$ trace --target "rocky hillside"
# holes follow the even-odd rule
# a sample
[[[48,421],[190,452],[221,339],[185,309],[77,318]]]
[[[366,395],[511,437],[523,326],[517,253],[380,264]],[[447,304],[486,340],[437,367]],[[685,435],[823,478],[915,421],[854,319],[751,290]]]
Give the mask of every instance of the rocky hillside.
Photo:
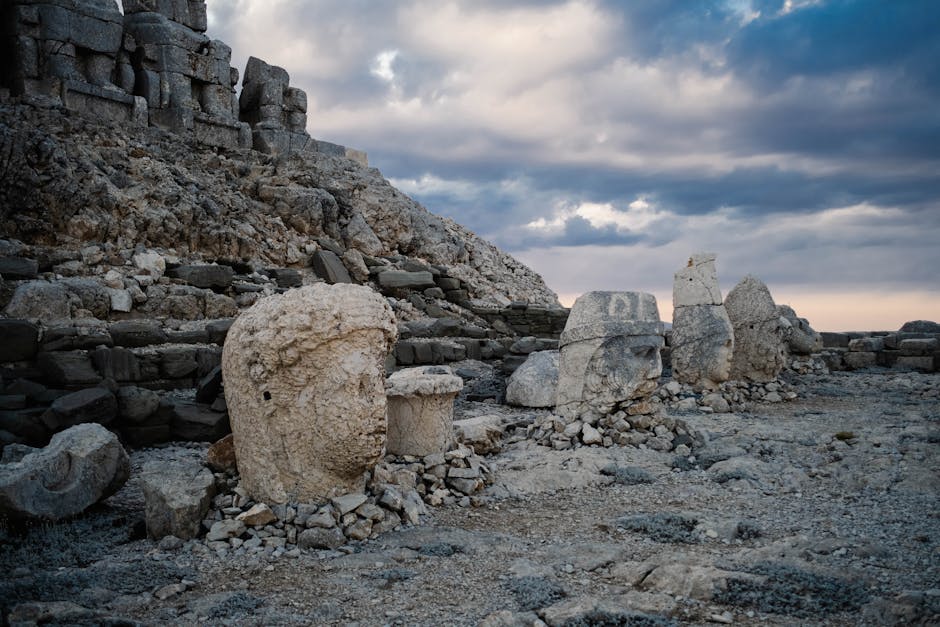
[[[357,251],[366,259],[405,257],[446,268],[448,276],[460,279],[470,298],[506,305],[514,300],[557,306],[557,297],[536,273],[451,220],[434,215],[389,184],[377,169],[365,167],[351,160],[314,153],[275,157],[248,150],[223,150],[203,147],[156,128],[125,128],[91,121],[55,105],[11,100],[0,104],[0,237],[23,242],[42,268],[49,269],[71,257],[61,251],[77,251],[96,244],[110,263],[118,267],[143,249],[156,250],[171,260],[225,264],[240,268],[288,267],[307,272],[312,254],[323,248]],[[24,254],[18,248],[3,254]]]

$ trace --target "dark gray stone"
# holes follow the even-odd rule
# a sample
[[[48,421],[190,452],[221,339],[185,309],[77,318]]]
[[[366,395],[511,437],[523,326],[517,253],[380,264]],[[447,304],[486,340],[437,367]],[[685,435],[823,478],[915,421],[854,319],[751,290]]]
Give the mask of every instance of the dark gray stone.
[[[102,377],[111,379],[117,382],[137,382],[143,379],[139,360],[131,350],[121,347],[108,348],[100,347],[90,353],[93,364]]]
[[[79,278],[66,278],[61,281],[67,291],[77,296],[80,300],[83,308],[91,312],[94,317],[101,319],[107,319],[111,309],[111,293],[107,288],[93,279]]]
[[[6,280],[31,280],[37,278],[39,266],[37,261],[32,259],[17,257],[0,256],[0,276]]]
[[[348,271],[338,256],[333,252],[329,250],[319,250],[314,253],[312,259],[312,266],[315,273],[318,277],[330,284],[343,283],[354,283]]]
[[[0,410],[14,410],[25,409],[27,402],[27,396],[20,394],[2,394],[0,397]]]
[[[198,288],[218,290],[224,290],[230,287],[234,278],[234,271],[232,267],[225,265],[203,264],[205,265],[184,265],[173,268],[167,272],[169,276],[180,279],[193,286]]]
[[[461,282],[459,279],[448,277],[440,277],[436,279],[436,283],[439,288],[445,292],[459,290],[461,289]]]
[[[102,379],[95,370],[87,351],[63,351],[61,352],[41,352],[37,358],[37,366],[47,380],[56,385],[68,386],[96,384]]]
[[[8,432],[16,436],[19,441],[36,446],[44,445],[50,433],[41,420],[41,416],[46,412],[45,408],[30,408],[21,410],[5,411],[0,411],[0,430]]]
[[[196,361],[196,349],[187,347],[175,347],[173,348],[167,348],[162,351],[161,366],[162,375],[168,378],[183,378],[191,376],[197,371],[198,365]]]
[[[9,319],[0,319],[0,362],[13,362],[30,360],[37,354],[39,331],[37,326],[25,320]]]
[[[129,422],[138,425],[143,424],[155,414],[160,406],[160,397],[156,392],[133,386],[120,387],[116,395],[119,419],[123,422]]]
[[[413,272],[401,270],[388,270],[378,275],[378,281],[381,287],[387,289],[423,289],[435,286],[433,275],[428,271],[423,271]]]
[[[109,424],[116,418],[118,406],[116,397],[109,390],[102,388],[89,388],[60,397],[54,402],[42,418],[44,424],[50,431],[58,431],[79,424],[88,423]]]
[[[140,347],[167,343],[168,337],[161,324],[155,320],[140,320],[120,321],[112,323],[110,327],[110,332],[115,345],[129,347]]]
[[[294,288],[302,286],[302,275],[299,270],[288,268],[273,268],[266,271],[267,275],[275,280],[278,286],[284,288]]]
[[[214,442],[231,432],[227,413],[213,411],[209,406],[203,404],[187,402],[176,403],[173,409],[173,416],[171,424],[171,431],[174,437],[189,441],[207,441]]]
[[[217,366],[199,381],[196,392],[196,401],[200,403],[212,404],[218,396],[222,388],[222,371],[221,366]]]
[[[97,321],[93,324],[83,324],[79,322],[72,324],[55,326],[47,328],[43,335],[42,349],[46,351],[69,350],[92,349],[98,346],[110,346],[114,344],[108,328]]]
[[[340,529],[336,527],[331,528],[313,528],[307,529],[300,533],[297,539],[298,546],[302,549],[335,549],[347,542],[345,537]]]

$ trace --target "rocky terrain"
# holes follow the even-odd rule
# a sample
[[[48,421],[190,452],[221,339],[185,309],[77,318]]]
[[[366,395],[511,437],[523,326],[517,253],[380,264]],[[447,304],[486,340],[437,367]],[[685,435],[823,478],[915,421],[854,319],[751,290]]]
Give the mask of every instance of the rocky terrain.
[[[122,491],[71,522],[4,532],[0,561],[0,598],[10,624],[183,624],[536,625],[801,624],[812,625],[935,624],[940,617],[940,538],[937,446],[940,442],[940,380],[934,373],[880,372],[786,375],[798,397],[789,403],[748,403],[740,412],[720,414],[695,409],[676,413],[708,443],[690,457],[645,448],[580,446],[558,451],[532,442],[527,426],[547,410],[522,410],[466,400],[457,402],[457,417],[499,414],[505,424],[501,450],[484,458],[494,478],[479,498],[430,508],[417,525],[404,524],[375,538],[330,549],[252,551],[210,548],[204,540],[158,543],[143,538],[143,499],[136,471]],[[147,460],[204,459],[205,445],[183,442],[132,452],[132,468],[138,471]]]

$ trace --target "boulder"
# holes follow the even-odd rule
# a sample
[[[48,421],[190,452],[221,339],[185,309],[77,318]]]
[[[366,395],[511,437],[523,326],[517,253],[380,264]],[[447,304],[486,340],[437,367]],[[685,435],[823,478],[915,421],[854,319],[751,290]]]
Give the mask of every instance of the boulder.
[[[111,294],[109,289],[94,279],[80,278],[67,278],[60,281],[68,291],[80,300],[82,308],[90,311],[93,316],[100,319],[106,319],[111,309]]]
[[[115,435],[100,425],[89,423],[76,426],[54,435],[47,446],[23,457],[17,462],[0,465],[0,513],[11,518],[25,518],[58,520],[79,514],[90,506],[114,493],[127,481],[130,471],[128,456]]]
[[[169,464],[162,461],[151,461],[144,464],[140,477],[140,484],[144,494],[146,523],[148,536],[156,540],[171,535],[184,540],[197,537],[215,493],[215,481],[211,471],[196,461],[177,461]]]
[[[790,354],[807,355],[821,351],[823,347],[823,337],[813,329],[805,318],[800,318],[790,306],[780,304],[777,308],[778,314],[788,322],[790,326],[787,344]]]
[[[654,295],[636,292],[588,292],[575,301],[560,339],[559,372],[556,409],[565,421],[571,422],[587,414],[606,415],[618,405],[645,398],[655,391],[662,368],[660,352],[664,345],[663,329]]]
[[[785,337],[786,329],[767,286],[755,277],[748,275],[729,292],[724,304],[734,330],[734,346],[731,371],[731,379],[764,382],[774,380],[786,363],[786,350]]]
[[[57,398],[42,417],[43,422],[49,430],[54,432],[83,423],[96,423],[104,425],[110,424],[117,415],[118,406],[116,398],[109,390],[102,388],[88,388]]]
[[[558,383],[559,351],[554,350],[531,352],[525,362],[514,371],[508,380],[506,390],[506,402],[511,405],[538,408],[554,407],[556,400],[556,392]]]
[[[160,405],[160,396],[154,391],[133,386],[120,387],[116,395],[118,408],[118,415],[121,421],[137,424],[145,422],[156,412]]]
[[[256,500],[281,504],[290,499],[309,503],[333,494],[362,491],[366,473],[382,458],[386,437],[385,359],[397,335],[396,320],[386,300],[365,286],[316,284],[263,298],[234,321],[223,349],[222,364],[226,399],[230,415],[242,483]]]
[[[463,387],[463,380],[445,366],[429,366],[425,367],[402,369],[388,377],[387,386],[388,420],[386,449],[389,454],[422,456],[446,452],[454,440],[453,423],[453,401]]]
[[[71,304],[68,290],[63,285],[39,280],[23,283],[17,286],[10,301],[5,310],[6,315],[12,318],[17,318],[33,320],[38,318],[47,324],[54,321],[71,319]]]

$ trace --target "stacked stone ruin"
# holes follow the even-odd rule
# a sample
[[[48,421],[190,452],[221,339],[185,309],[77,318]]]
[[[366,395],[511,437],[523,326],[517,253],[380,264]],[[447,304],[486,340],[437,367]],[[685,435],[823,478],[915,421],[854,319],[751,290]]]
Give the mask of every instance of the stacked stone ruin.
[[[16,96],[48,98],[77,113],[117,124],[160,127],[200,144],[227,149],[250,148],[271,154],[318,152],[351,158],[365,164],[368,160],[363,152],[311,138],[306,130],[307,97],[304,91],[290,85],[287,71],[252,57],[246,69],[240,98],[235,94],[240,72],[230,65],[232,50],[226,43],[208,38],[206,0],[122,0],[123,14],[115,0],[11,0],[2,4],[4,28],[0,41],[5,60],[0,77],[0,85]]]

